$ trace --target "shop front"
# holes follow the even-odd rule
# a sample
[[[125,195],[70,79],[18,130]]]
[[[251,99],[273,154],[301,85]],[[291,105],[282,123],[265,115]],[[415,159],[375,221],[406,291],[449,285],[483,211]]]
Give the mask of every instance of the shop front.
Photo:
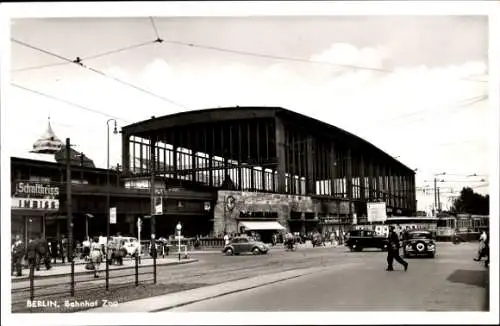
[[[30,239],[41,237],[46,237],[47,231],[47,220],[56,220],[59,210],[59,187],[49,182],[19,181],[13,185],[13,193],[11,199],[11,233],[14,238],[18,234],[26,245]]]

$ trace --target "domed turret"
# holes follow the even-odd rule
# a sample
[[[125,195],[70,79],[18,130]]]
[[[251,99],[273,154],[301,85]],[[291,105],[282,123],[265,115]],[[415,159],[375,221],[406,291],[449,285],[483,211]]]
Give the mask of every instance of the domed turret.
[[[34,153],[45,154],[54,154],[58,152],[62,149],[63,145],[62,141],[56,136],[52,129],[50,122],[50,118],[49,117],[48,127],[44,135],[40,138],[34,143],[33,148],[30,152]]]

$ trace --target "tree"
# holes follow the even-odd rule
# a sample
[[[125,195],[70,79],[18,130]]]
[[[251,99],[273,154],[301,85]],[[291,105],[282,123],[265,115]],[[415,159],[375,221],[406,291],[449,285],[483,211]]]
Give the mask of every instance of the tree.
[[[474,192],[472,188],[464,187],[461,192],[459,198],[455,199],[451,208],[451,212],[456,213],[462,213],[484,215],[489,215],[489,195],[484,196],[480,194]]]

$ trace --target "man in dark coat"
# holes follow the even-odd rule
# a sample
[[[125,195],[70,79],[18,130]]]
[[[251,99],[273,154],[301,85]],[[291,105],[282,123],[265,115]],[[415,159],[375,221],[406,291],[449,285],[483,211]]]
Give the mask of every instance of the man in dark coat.
[[[59,252],[63,265],[65,262],[65,260],[68,254],[68,240],[63,233],[62,238],[59,243]],[[69,258],[68,256],[68,260],[69,262]]]
[[[386,270],[389,271],[393,271],[393,261],[395,260],[399,263],[404,266],[404,267],[405,272],[408,268],[408,263],[401,258],[399,254],[399,250],[400,246],[399,242],[399,238],[396,232],[395,231],[394,227],[391,227],[389,233],[389,244],[388,249],[387,260],[388,266]]]
[[[48,244],[46,240],[42,238],[38,238],[36,241],[36,250],[37,254],[36,263],[36,270],[39,271],[40,269],[40,265],[43,261],[43,263],[48,271],[51,269],[50,261]]]
[[[36,266],[37,253],[37,249],[36,242],[32,239],[30,239],[27,245],[26,253],[25,255],[25,259],[28,263],[29,268],[30,270],[30,274],[32,274],[33,273]]]

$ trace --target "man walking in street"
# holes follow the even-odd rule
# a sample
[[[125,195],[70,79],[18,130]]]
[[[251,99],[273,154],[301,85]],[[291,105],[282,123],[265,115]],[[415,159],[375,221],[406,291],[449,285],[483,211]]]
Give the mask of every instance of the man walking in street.
[[[389,271],[393,271],[393,261],[395,260],[399,263],[404,266],[404,268],[405,272],[408,268],[408,263],[403,260],[400,256],[399,253],[400,244],[399,243],[399,238],[393,226],[390,227],[389,236],[389,244],[388,249],[387,260],[388,266],[386,270]]]

